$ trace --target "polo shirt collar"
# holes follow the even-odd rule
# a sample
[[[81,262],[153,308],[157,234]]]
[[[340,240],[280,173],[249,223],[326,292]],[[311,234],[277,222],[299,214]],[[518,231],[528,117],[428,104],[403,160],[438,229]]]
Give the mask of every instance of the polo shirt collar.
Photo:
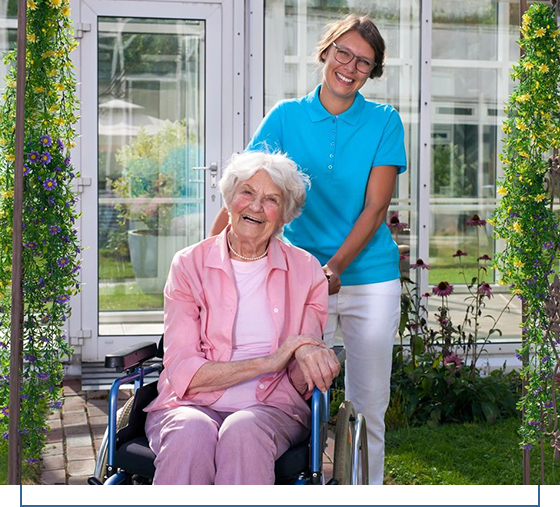
[[[229,255],[229,250],[227,244],[227,235],[232,225],[228,225],[216,238],[216,240],[212,245],[205,260],[205,266],[224,270],[228,274],[232,275],[231,261]],[[267,258],[268,262],[269,270],[276,269],[281,269],[287,271],[287,266],[285,258],[283,254],[279,239],[273,236],[270,240]]]
[[[316,122],[331,118],[335,116],[325,109],[320,100],[319,95],[321,84],[319,84],[315,89],[306,96],[306,102],[311,121]],[[365,99],[361,93],[357,92],[355,99],[351,107],[346,111],[337,116],[337,117],[351,125],[357,125],[364,107]]]

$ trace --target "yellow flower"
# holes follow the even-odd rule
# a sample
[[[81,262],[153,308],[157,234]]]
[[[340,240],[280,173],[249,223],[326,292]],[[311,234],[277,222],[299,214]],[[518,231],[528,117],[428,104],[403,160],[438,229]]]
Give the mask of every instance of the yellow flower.
[[[71,11],[70,7],[68,6],[64,6],[62,9],[62,14],[67,17],[70,17]]]
[[[523,94],[519,96],[516,99],[517,102],[523,103],[529,100],[530,98],[529,94]]]
[[[544,194],[540,194],[536,196],[535,199],[536,202],[542,202],[545,198],[546,200],[546,195]]]
[[[59,83],[55,85],[55,89],[58,91],[64,91],[65,89],[65,85],[61,83]]]
[[[48,58],[56,55],[55,54],[53,51],[47,51],[40,55],[44,58]]]
[[[7,190],[3,192],[2,195],[5,198],[12,198],[14,194],[13,190]]]
[[[507,194],[507,189],[506,191],[505,187],[498,187],[497,191],[498,193],[498,194],[502,195],[502,196]]]
[[[41,87],[36,87],[32,90],[36,93],[41,93],[45,92],[45,88]]]
[[[55,8],[59,8],[62,4],[62,0],[50,0],[50,5]]]
[[[512,292],[515,296],[516,295],[522,294],[522,290],[518,288],[517,288],[512,291]]]
[[[48,72],[47,71],[47,76],[49,77],[53,77],[57,72],[57,70],[55,69],[53,69]]]
[[[11,162],[15,161],[15,155],[13,154],[8,154],[10,155],[6,155],[5,159],[7,160],[5,161]]]
[[[518,129],[523,131],[526,130],[527,127],[526,126],[523,122],[519,122],[518,121],[517,126]]]
[[[7,79],[6,82],[7,87],[14,89],[17,87],[16,81],[12,79]]]
[[[524,265],[524,263],[518,260],[515,260],[514,262],[514,266],[518,268],[522,268]]]
[[[544,64],[540,66],[539,69],[540,72],[544,73],[548,72],[549,68],[546,64]]]
[[[523,63],[523,67],[527,70],[531,70],[535,67],[534,66],[531,62],[528,61]]]
[[[513,228],[516,232],[521,233],[522,231],[522,229],[520,224],[517,220],[513,225]]]
[[[501,279],[498,281],[499,285],[504,286],[506,285],[506,282],[502,279]]]
[[[32,43],[36,42],[36,38],[35,34],[29,34],[28,32],[27,37],[27,41]]]
[[[546,31],[546,30],[542,28],[538,28],[535,33],[536,37],[541,37],[545,35]]]
[[[32,10],[36,10],[37,9],[37,5],[35,1],[33,0],[28,0],[27,3],[27,5],[28,9]]]
[[[531,156],[527,153],[528,152],[522,151],[519,153],[521,157],[528,158]],[[522,181],[522,176],[520,176],[519,179],[519,181]]]
[[[65,122],[64,120],[60,118],[55,118],[53,122],[57,125],[61,126],[65,124]]]

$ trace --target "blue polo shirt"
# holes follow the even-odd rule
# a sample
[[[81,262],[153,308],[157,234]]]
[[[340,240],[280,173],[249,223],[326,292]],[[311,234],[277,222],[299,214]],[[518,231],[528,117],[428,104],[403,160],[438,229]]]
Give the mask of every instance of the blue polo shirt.
[[[406,155],[404,145],[404,131],[400,117],[392,106],[367,101],[359,92],[349,110],[337,116],[330,114],[323,106],[319,98],[320,85],[304,98],[279,102],[265,117],[249,144],[246,150],[280,151],[286,153],[311,179],[311,185],[302,214],[284,227],[284,237],[291,243],[312,253],[324,265],[340,247],[363,210],[367,184],[372,166],[397,165],[399,174],[406,170]],[[373,238],[341,275],[342,285],[359,285],[393,280],[400,277],[398,249],[386,224],[382,223]]]

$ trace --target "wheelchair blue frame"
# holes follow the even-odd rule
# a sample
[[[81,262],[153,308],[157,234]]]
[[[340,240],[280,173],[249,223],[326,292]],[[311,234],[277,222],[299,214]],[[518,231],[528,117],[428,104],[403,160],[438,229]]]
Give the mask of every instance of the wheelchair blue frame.
[[[326,427],[330,413],[330,391],[322,392],[314,387],[311,403],[310,456],[310,477],[301,477],[296,480],[295,485],[305,485],[309,484],[316,485],[323,483],[322,464],[323,442],[326,442]],[[117,471],[114,466],[116,453],[116,443],[117,405],[119,389],[121,385],[134,382],[134,392],[143,386],[144,377],[154,372],[161,372],[163,367],[160,363],[146,368],[142,367],[136,367],[133,372],[115,380],[112,385],[109,396],[109,408],[107,454],[107,465],[106,470],[107,480],[102,484],[107,485],[115,485],[122,484],[126,479],[126,473]]]

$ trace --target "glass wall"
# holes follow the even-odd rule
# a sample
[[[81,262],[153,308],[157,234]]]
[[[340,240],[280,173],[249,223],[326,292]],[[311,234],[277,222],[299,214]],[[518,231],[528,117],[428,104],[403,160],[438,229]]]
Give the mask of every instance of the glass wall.
[[[496,180],[499,170],[497,154],[501,151],[501,123],[503,119],[503,106],[511,90],[510,67],[520,54],[516,42],[518,35],[519,5],[517,1],[493,1],[483,0],[456,2],[433,0],[432,63],[431,93],[432,97],[432,145],[430,223],[430,282],[435,283],[444,280],[454,283],[465,283],[457,268],[459,258],[452,255],[459,249],[469,254],[459,259],[466,267],[467,281],[476,275],[476,257],[485,254],[493,257],[495,246],[491,236],[490,226],[469,226],[468,221],[476,214],[482,221],[489,217],[496,204]],[[486,278],[492,282],[494,272],[490,270]]]
[[[7,51],[15,47],[17,35],[17,0],[0,0],[0,55],[3,55]],[[2,59],[0,59],[0,90],[2,90],[5,85],[4,81],[6,74],[6,68],[3,63]]]

